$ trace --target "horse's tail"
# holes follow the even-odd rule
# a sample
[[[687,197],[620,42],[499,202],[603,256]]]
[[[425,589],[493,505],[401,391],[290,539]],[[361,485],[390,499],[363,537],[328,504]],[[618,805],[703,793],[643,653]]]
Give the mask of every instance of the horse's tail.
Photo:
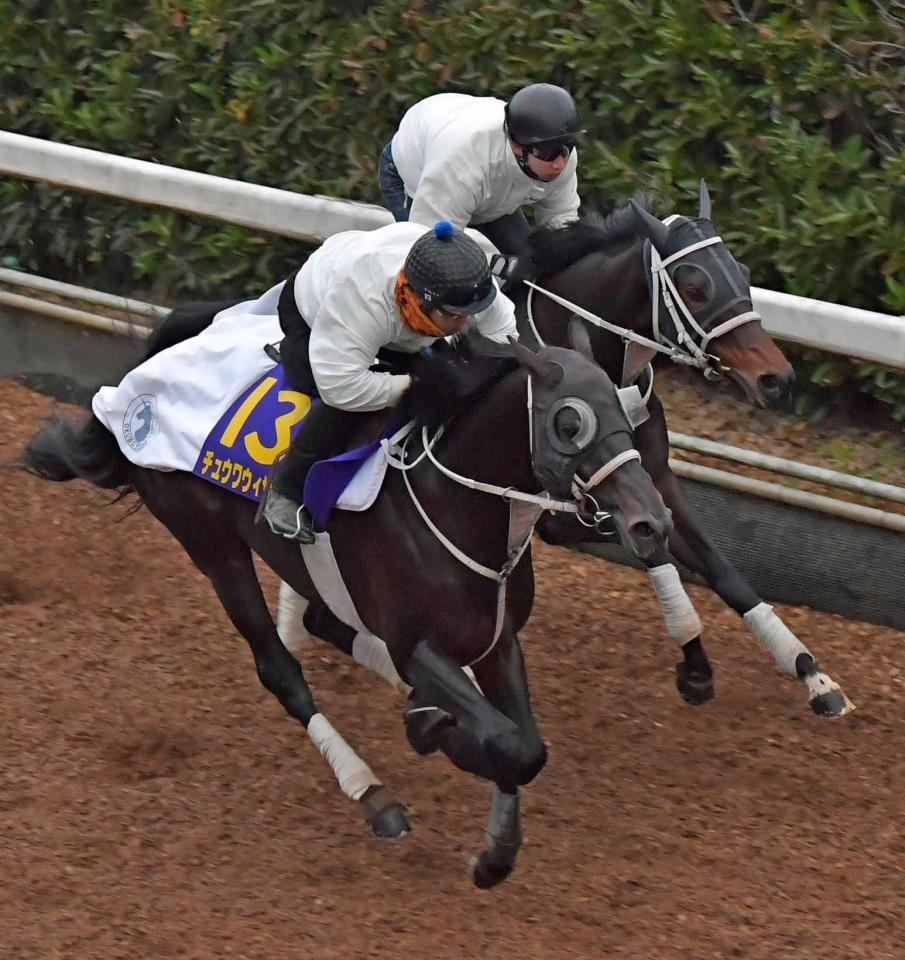
[[[123,496],[131,491],[130,474],[132,465],[121,452],[113,434],[92,414],[85,420],[51,417],[46,426],[33,436],[19,460],[19,464],[28,471],[44,479],[55,481],[65,481],[80,478],[107,489],[118,489]]]
[[[149,338],[145,360],[165,349],[201,333],[213,320],[214,316],[222,310],[248,299],[244,297],[224,301],[208,302],[191,302],[175,307],[157,326]]]

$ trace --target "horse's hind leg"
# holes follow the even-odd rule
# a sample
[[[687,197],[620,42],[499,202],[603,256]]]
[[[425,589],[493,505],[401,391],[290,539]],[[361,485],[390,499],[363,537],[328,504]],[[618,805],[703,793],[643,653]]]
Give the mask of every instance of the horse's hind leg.
[[[288,713],[300,722],[331,767],[344,793],[361,804],[364,816],[379,837],[403,836],[410,828],[402,807],[396,803],[370,769],[355,753],[318,709],[299,663],[282,643],[266,603],[254,566],[250,549],[244,541],[219,523],[214,538],[209,535],[210,525],[198,522],[198,512],[211,509],[208,499],[196,496],[196,487],[185,488],[183,498],[173,498],[172,480],[168,497],[158,496],[153,473],[140,492],[147,506],[174,534],[194,562],[210,580],[231,621],[250,646],[261,683],[278,699]],[[187,483],[196,484],[195,478],[187,478]]]
[[[269,611],[253,566],[250,552],[241,541],[236,541],[236,550],[225,565],[220,557],[211,568],[205,569],[230,619],[251,646],[260,681],[281,703],[290,715],[299,720],[332,769],[344,793],[351,799],[361,803],[363,812],[376,835],[382,837],[400,837],[411,830],[403,808],[396,802],[366,764],[352,749],[317,708],[299,664],[282,643]]]

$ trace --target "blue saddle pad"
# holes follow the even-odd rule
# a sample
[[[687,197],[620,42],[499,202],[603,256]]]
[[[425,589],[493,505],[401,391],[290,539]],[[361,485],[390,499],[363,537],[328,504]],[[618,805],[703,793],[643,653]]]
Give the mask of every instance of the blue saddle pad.
[[[268,478],[275,460],[286,449],[312,405],[320,401],[292,389],[287,381],[283,367],[280,363],[255,381],[233,401],[210,432],[199,454],[192,473],[208,481],[254,501],[259,501],[266,491]],[[306,479],[304,501],[319,525],[325,525],[337,501],[363,464],[379,446],[379,440],[314,465]],[[394,429],[389,428],[382,436],[390,436]]]
[[[304,487],[303,501],[319,527],[324,528],[337,502],[364,463],[380,446],[380,441],[376,440],[366,445],[313,465],[308,474]]]

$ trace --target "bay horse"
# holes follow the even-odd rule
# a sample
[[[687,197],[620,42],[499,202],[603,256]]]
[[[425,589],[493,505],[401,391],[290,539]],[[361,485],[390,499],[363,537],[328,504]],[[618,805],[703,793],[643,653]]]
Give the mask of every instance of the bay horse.
[[[776,406],[784,399],[794,378],[792,367],[764,330],[752,304],[748,270],[731,256],[714,228],[707,185],[701,180],[697,218],[674,215],[661,222],[649,210],[649,202],[635,200],[606,218],[592,216],[561,228],[534,232],[530,243],[537,279],[519,299],[519,339],[536,345],[565,343],[569,318],[583,318],[595,358],[617,384],[639,383],[647,394],[648,419],[633,434],[644,466],[672,513],[674,525],[668,541],[669,552],[703,579],[745,622],[784,672],[805,682],[812,711],[823,717],[840,717],[853,708],[840,687],[818,667],[814,657],[712,543],[668,463],[669,445],[665,413],[654,388],[650,361],[659,354],[702,371],[709,380],[727,376],[740,385],[748,402],[760,407]],[[713,672],[701,641],[701,622],[666,551],[645,561],[671,637],[682,645],[683,659],[677,666],[677,686],[685,701],[704,703],[714,695]],[[546,517],[537,531],[549,543],[601,542],[600,530],[578,525],[566,518]]]
[[[546,347],[535,353],[520,344],[495,345],[473,336],[416,357],[402,412],[416,420],[415,441],[394,459],[375,503],[363,513],[334,510],[325,531],[362,624],[385,641],[383,663],[374,644],[360,659],[399,686],[411,686],[410,712],[433,710],[444,720],[411,744],[422,754],[440,748],[457,767],[495,784],[483,849],[471,864],[471,878],[478,887],[493,887],[512,871],[521,842],[519,790],[542,770],[547,754],[531,709],[524,661],[518,637],[534,603],[530,536],[538,516],[546,509],[578,510],[590,503],[592,519],[603,510],[612,513],[624,539],[642,558],[662,551],[670,525],[669,514],[632,447],[631,428],[610,378],[593,360],[587,333],[576,322],[568,342],[577,349]],[[347,654],[355,655],[365,634],[338,621],[317,591],[298,544],[280,537],[255,520],[255,504],[187,472],[140,468],[124,457],[113,434],[93,415],[80,424],[58,419],[34,435],[22,457],[26,468],[48,480],[84,479],[98,486],[136,494],[208,577],[232,623],[249,644],[260,681],[303,726],[331,766],[344,793],[358,803],[376,835],[396,838],[410,830],[405,811],[321,713],[298,661],[283,644],[267,606],[252,560],[257,553],[293,591],[310,601],[304,624]],[[178,342],[211,322],[211,308],[174,312],[151,341],[149,354]],[[376,432],[375,419],[363,417],[363,429]],[[462,669],[470,665],[476,684]]]

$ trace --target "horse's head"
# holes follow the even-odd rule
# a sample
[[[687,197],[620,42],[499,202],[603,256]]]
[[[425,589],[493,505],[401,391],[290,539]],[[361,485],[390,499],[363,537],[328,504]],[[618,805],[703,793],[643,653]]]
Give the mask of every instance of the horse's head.
[[[726,373],[740,385],[750,403],[763,407],[778,405],[787,394],[795,375],[790,364],[762,328],[760,316],[753,310],[748,269],[733,258],[715,231],[711,218],[711,203],[705,182],[701,181],[698,218],[672,216],[663,223],[634,201],[631,205],[637,220],[650,242],[651,269],[648,275],[654,314],[654,335],[659,341],[675,345],[695,357],[696,363],[711,378]]]
[[[608,376],[594,359],[586,330],[577,320],[569,324],[569,338],[575,350],[548,346],[535,353],[517,342],[512,345],[519,363],[531,371],[532,465],[537,479],[552,496],[565,499],[580,496],[593,517],[604,511],[611,514],[624,541],[640,558],[648,558],[664,545],[672,527],[671,514],[640,462],[640,456],[633,447],[632,428],[640,422],[627,396],[618,394]]]

